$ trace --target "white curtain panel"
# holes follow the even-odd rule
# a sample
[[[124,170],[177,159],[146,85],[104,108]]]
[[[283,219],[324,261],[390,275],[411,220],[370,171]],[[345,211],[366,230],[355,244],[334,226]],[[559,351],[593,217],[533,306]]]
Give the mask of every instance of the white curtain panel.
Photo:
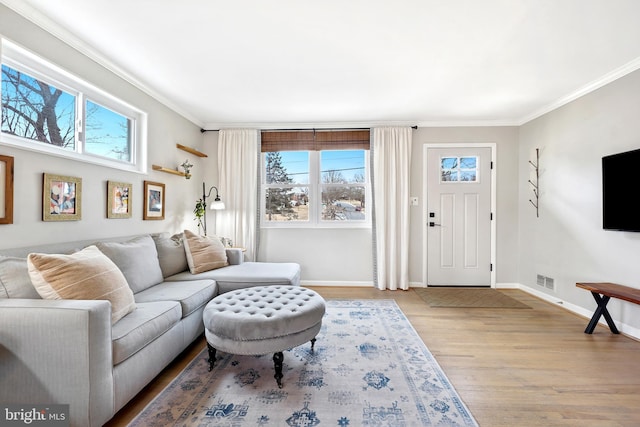
[[[256,255],[256,218],[258,182],[258,177],[256,172],[259,153],[259,131],[251,129],[232,129],[228,130],[220,130],[218,138],[218,152],[219,190],[220,196],[225,205],[225,210],[215,211],[216,219],[216,235],[229,238],[233,241],[233,245],[246,248],[245,256],[250,260],[254,260]]]
[[[410,165],[412,145],[412,128],[385,127],[373,129],[372,152],[372,174],[374,205],[374,282],[376,287],[382,290],[407,290],[409,286],[409,243],[410,221],[409,209],[410,189]]]

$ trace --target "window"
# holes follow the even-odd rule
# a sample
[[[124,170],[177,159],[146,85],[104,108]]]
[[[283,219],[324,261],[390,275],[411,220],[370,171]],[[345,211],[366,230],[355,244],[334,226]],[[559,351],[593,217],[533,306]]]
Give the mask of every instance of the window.
[[[146,115],[138,110],[7,41],[2,39],[2,113],[0,127],[1,142],[19,147],[131,171],[146,172],[144,159]]]
[[[262,145],[264,167],[262,175],[263,203],[263,226],[368,226],[370,222],[366,203],[369,195],[368,164],[369,130],[365,131],[313,131],[263,132]]]
[[[474,156],[468,156],[466,157],[445,157],[441,158],[441,182],[478,182],[478,158]]]

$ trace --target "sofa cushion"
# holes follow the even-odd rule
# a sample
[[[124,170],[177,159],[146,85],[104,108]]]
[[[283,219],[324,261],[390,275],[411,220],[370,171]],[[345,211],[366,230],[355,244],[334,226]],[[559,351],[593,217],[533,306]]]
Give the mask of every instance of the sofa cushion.
[[[38,293],[45,299],[105,300],[111,301],[112,325],[136,308],[133,294],[124,276],[117,266],[95,246],[90,246],[71,255],[31,253],[27,259],[30,278]]]
[[[174,301],[165,301],[161,302],[138,303],[135,311],[125,317],[112,327],[113,360],[113,364],[116,365],[127,359],[136,353],[177,324],[180,320],[181,316],[181,311],[180,304]]]
[[[216,269],[227,266],[228,262],[225,247],[217,236],[210,237],[197,235],[189,230],[184,230],[184,244],[186,256],[190,272],[195,274]]]
[[[170,236],[169,233],[152,234],[156,246],[159,262],[163,277],[168,277],[175,274],[188,270],[189,267],[187,261],[183,240],[183,234],[181,233]]]
[[[154,241],[150,235],[144,235],[125,242],[100,242],[95,245],[115,263],[125,276],[129,285],[134,293],[139,292],[163,281],[163,277],[158,258],[158,255]]]
[[[169,277],[164,280],[169,281],[177,281],[199,279],[207,279],[216,281],[218,292],[220,294],[233,290],[256,286],[285,285],[300,286],[300,265],[295,263],[244,262],[242,264],[236,265],[230,265],[224,268],[204,272],[194,275],[188,272],[183,272]]]
[[[26,258],[20,258],[4,256],[0,256],[0,298],[16,298],[37,299],[41,298],[32,283],[29,274]]]
[[[216,284],[213,280],[187,280],[189,281],[165,282],[152,287],[135,295],[136,302],[173,301],[179,302],[181,306],[183,318],[205,305],[214,297],[218,294]]]

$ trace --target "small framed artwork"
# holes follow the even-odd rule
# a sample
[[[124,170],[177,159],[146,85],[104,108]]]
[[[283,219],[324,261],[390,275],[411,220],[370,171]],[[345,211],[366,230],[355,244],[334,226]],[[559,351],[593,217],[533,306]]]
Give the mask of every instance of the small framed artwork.
[[[132,184],[112,181],[108,181],[107,186],[107,218],[113,219],[120,218],[132,218],[132,205],[131,200],[132,188]]]
[[[161,183],[146,181],[144,181],[144,207],[143,220],[164,220],[165,210],[165,185]]]
[[[0,224],[13,224],[13,190],[14,168],[14,158],[9,156],[0,155]]]
[[[81,209],[82,179],[77,177],[55,175],[43,173],[43,221],[72,221],[81,219]]]

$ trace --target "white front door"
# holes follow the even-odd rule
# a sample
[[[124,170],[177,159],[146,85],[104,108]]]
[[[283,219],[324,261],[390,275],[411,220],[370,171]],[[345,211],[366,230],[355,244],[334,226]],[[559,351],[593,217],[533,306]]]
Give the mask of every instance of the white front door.
[[[424,184],[426,189],[426,240],[427,256],[426,265],[427,271],[426,278],[428,286],[492,286],[492,196],[492,147],[464,147],[454,146],[450,148],[436,148],[426,147]]]

